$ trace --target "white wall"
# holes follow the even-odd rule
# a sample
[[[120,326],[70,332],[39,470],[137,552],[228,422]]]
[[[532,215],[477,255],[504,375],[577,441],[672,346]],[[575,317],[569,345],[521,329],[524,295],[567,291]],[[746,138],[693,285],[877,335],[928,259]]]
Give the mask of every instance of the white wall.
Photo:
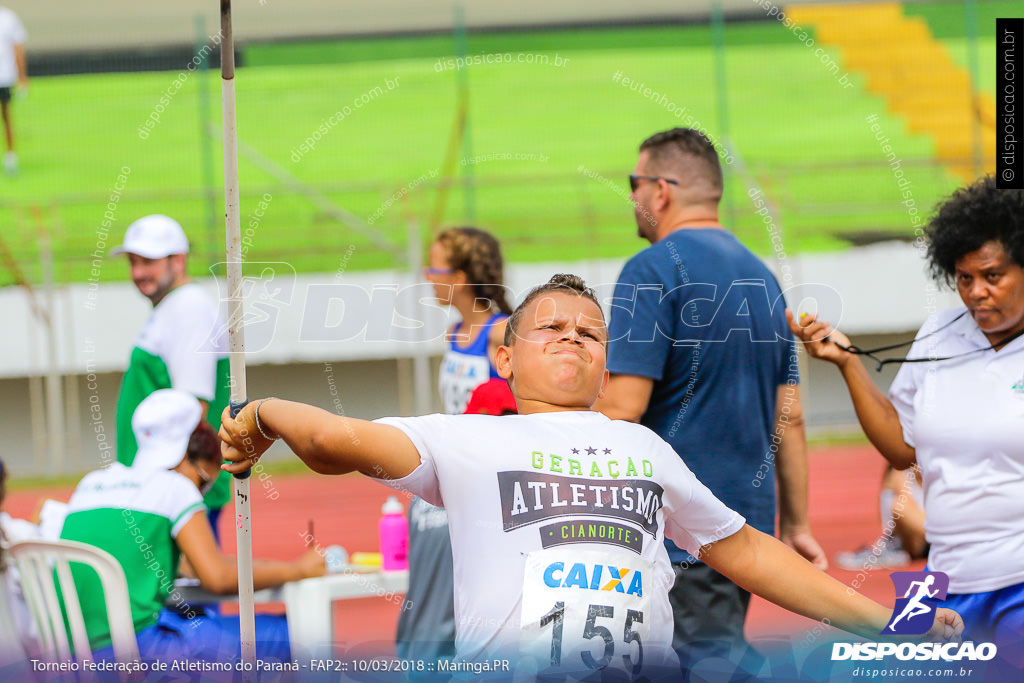
[[[262,264],[245,292],[247,361],[249,365],[380,359],[443,353],[443,333],[453,321],[452,311],[438,306],[423,279],[394,271],[347,273],[340,279],[331,274],[296,275],[288,264]],[[791,307],[815,310],[849,334],[888,334],[916,330],[931,311],[960,303],[952,292],[938,290],[925,276],[920,253],[909,245],[891,242],[834,253],[789,257],[778,274]],[[54,290],[55,366],[60,374],[121,371],[151,307],[130,282],[103,284],[76,284]],[[10,332],[0,336],[0,378],[44,374],[51,367],[47,328],[33,316],[26,291],[16,287],[0,288],[0,309]],[[575,272],[585,277],[602,298],[609,298],[624,259],[564,263],[545,263],[509,266],[507,281],[514,300],[555,272]],[[211,278],[198,281],[216,300],[226,301],[226,285]],[[37,292],[42,304],[46,304],[45,292]]]
[[[443,350],[442,333],[451,320],[430,298],[429,289],[404,274],[388,271],[347,274],[339,282],[332,274],[295,276],[282,268],[268,288],[274,296],[260,298],[263,289],[250,290],[245,309],[254,314],[260,304],[267,318],[247,329],[248,354],[247,373],[249,396],[276,394],[365,418],[414,413],[411,358],[421,353],[434,363],[430,382],[436,375],[436,363]],[[49,367],[45,328],[32,316],[24,291],[11,286],[0,290],[0,314],[7,324],[7,333],[0,336],[0,425],[6,438],[1,456],[21,473],[80,472],[99,464],[98,429],[113,440],[115,410],[120,378],[134,339],[151,307],[129,282],[96,287],[80,284],[56,291],[57,374],[69,375],[75,390],[65,392],[71,407],[63,409],[70,446],[65,448],[62,466],[40,451],[44,444],[33,437],[33,424],[41,424],[43,409],[33,410],[29,375],[39,386]],[[909,244],[889,243],[837,253],[789,257],[779,280],[803,283],[803,289],[790,291],[790,305],[798,290],[822,302],[823,315],[834,320],[862,346],[877,346],[911,338],[931,309],[959,305],[956,295],[938,291],[924,276],[920,255]],[[856,423],[843,385],[834,367],[803,359],[804,409],[812,429],[849,427]],[[623,260],[519,265],[509,268],[508,281],[516,299],[555,272],[574,272],[583,276],[604,297],[609,297]],[[398,326],[409,323],[395,314],[423,323],[426,341],[414,342],[417,331]],[[378,306],[340,306],[338,300],[371,301],[376,292]],[[889,385],[894,368],[876,377],[883,388]],[[325,293],[337,297],[330,307],[320,309],[315,302],[326,300]],[[202,281],[212,296],[218,296],[218,282]],[[90,419],[99,405],[100,427]],[[395,304],[388,303],[393,292],[403,292]],[[330,342],[322,338],[333,334],[347,338]],[[437,410],[436,391],[427,388]],[[332,381],[338,400],[331,394]]]
[[[366,3],[342,2],[338,0],[238,0],[232,3],[236,42],[285,38],[440,30],[451,30],[456,3],[465,7],[465,20],[469,28],[505,27],[606,22],[630,22],[710,16],[711,0],[635,0],[627,4],[617,0],[517,0],[513,2],[490,0],[457,3],[450,0],[382,0]],[[85,3],[63,0],[8,1],[4,3],[19,14],[29,33],[29,50],[112,49],[194,44],[196,16],[202,16],[209,34],[219,29],[219,5],[209,0],[180,0],[162,3],[127,0],[94,0]],[[750,13],[758,7],[748,0],[723,0],[725,11]]]

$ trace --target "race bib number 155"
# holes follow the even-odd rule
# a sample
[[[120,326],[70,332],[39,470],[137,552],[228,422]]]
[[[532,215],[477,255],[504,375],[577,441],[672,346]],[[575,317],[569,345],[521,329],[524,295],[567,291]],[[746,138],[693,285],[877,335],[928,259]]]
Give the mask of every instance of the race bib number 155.
[[[521,662],[534,661],[538,672],[580,672],[609,668],[625,670],[631,677],[639,674],[643,665],[645,642],[650,631],[649,619],[653,569],[649,563],[629,552],[603,549],[599,551],[570,548],[551,548],[530,553],[527,558],[524,582],[520,645]]]

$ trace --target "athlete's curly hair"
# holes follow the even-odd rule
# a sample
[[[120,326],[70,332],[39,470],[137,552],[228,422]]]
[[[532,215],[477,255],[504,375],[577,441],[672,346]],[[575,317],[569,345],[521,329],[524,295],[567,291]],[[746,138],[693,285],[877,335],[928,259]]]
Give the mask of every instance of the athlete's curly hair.
[[[502,313],[507,315],[512,313],[512,309],[506,297],[503,273],[503,261],[499,241],[488,232],[474,227],[456,227],[443,230],[435,239],[444,247],[449,267],[465,272],[476,297],[488,300]]]
[[[585,281],[579,276],[572,274],[556,274],[546,283],[535,287],[529,291],[523,302],[518,305],[510,317],[505,330],[504,345],[511,346],[516,338],[518,326],[521,322],[525,310],[532,301],[543,294],[551,292],[560,292],[584,297],[595,303],[600,311],[600,304],[593,289],[587,286]],[[602,321],[604,318],[603,310],[601,311]]]
[[[988,176],[966,187],[958,189],[938,207],[926,230],[931,274],[936,281],[954,285],[955,263],[965,255],[977,250],[990,241],[998,241],[1014,263],[1024,266],[1024,190],[997,189],[995,176]]]

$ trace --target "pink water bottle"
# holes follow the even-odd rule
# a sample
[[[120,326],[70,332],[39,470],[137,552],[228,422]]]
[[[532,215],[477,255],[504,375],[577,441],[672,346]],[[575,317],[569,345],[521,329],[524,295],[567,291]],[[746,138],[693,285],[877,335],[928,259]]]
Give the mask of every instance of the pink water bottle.
[[[387,571],[408,570],[408,523],[404,513],[404,508],[395,496],[389,496],[382,508],[382,517],[379,522],[379,534],[380,550],[382,561],[382,570]]]

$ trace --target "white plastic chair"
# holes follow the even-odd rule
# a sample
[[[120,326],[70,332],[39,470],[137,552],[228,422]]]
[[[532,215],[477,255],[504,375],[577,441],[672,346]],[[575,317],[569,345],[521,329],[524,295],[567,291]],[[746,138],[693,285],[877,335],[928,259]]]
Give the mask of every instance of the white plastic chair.
[[[139,651],[131,613],[127,583],[123,569],[113,556],[101,549],[83,543],[63,541],[24,541],[12,544],[7,551],[20,572],[23,590],[39,632],[40,658],[49,661],[69,661],[71,657],[67,635],[70,629],[74,659],[80,663],[93,658],[76,589],[68,562],[82,563],[94,569],[99,577],[104,595],[115,658],[121,662],[139,662]],[[53,574],[55,570],[64,604],[62,611]]]
[[[33,680],[28,663],[29,655],[23,645],[23,634],[19,630],[14,616],[8,591],[8,570],[6,566],[0,566],[0,669],[10,680]],[[7,560],[7,546],[2,549]]]

